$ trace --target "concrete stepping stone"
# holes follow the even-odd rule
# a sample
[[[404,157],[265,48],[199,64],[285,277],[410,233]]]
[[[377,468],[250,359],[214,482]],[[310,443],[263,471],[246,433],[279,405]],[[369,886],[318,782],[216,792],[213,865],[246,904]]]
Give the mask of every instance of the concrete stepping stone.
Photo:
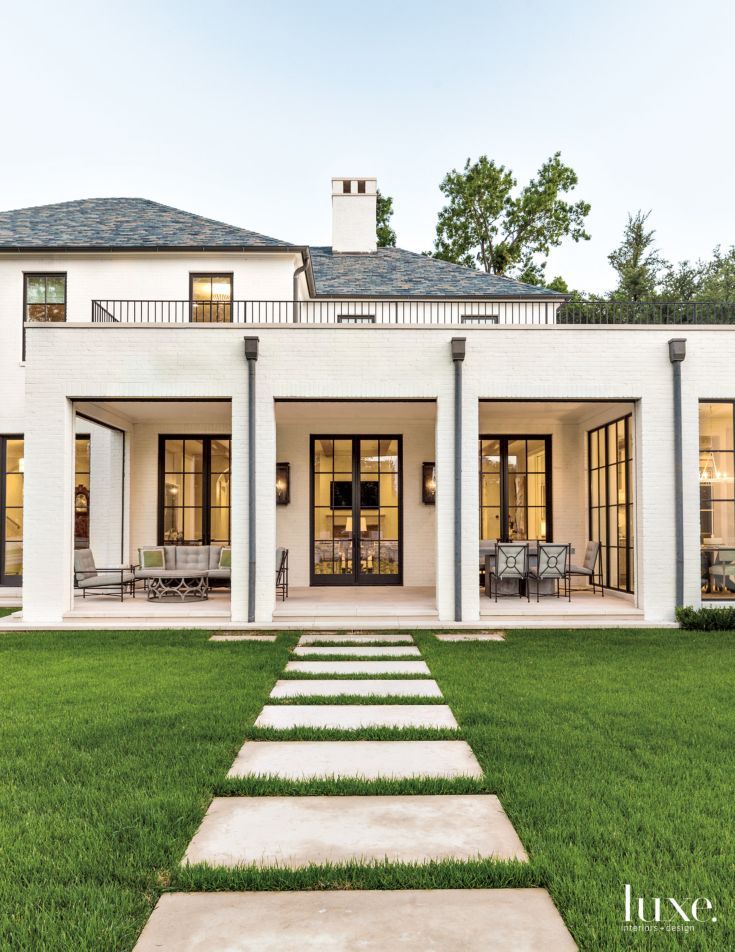
[[[133,952],[207,952],[226,949],[230,952],[325,952],[354,952],[357,948],[366,952],[425,952],[429,949],[469,952],[574,952],[576,945],[546,890],[537,888],[508,889],[267,892],[170,893],[162,895]]]
[[[395,697],[443,697],[442,693],[436,681],[428,679],[402,679],[398,680],[386,679],[372,680],[368,679],[356,680],[349,679],[331,680],[312,679],[308,680],[278,680],[270,694],[271,698],[324,697],[336,696]]]
[[[289,661],[286,666],[285,671],[320,674],[430,674],[430,670],[424,661]]]
[[[397,728],[406,727],[458,730],[458,725],[449,707],[445,705],[397,704],[372,705],[368,704],[344,705],[266,705],[255,722],[255,727],[268,727],[280,730],[302,727],[349,730],[373,727]]]
[[[452,633],[435,634],[437,640],[448,642],[465,642],[488,641],[505,641],[505,634],[501,631],[494,631],[490,632]]]
[[[215,634],[210,637],[208,641],[215,642],[274,642],[278,639],[276,635],[252,635],[230,634]]]
[[[414,646],[373,646],[358,647],[352,646],[343,647],[335,646],[318,647],[312,646],[296,646],[293,650],[293,655],[301,657],[313,657],[323,655],[337,655],[347,657],[381,657],[388,658],[393,657],[420,656],[420,650]]]
[[[482,769],[468,744],[463,741],[288,741],[266,742],[257,741],[244,743],[227,777],[274,776],[290,780],[299,780],[317,778],[346,778],[363,779],[436,777],[441,778],[470,777],[479,778],[483,776]]]
[[[226,867],[254,864],[258,867],[302,868],[314,864],[364,862],[425,863],[447,859],[463,861],[485,858],[527,861],[527,854],[496,796],[490,795],[432,795],[418,796],[215,797],[183,857],[182,864],[206,863]]]
[[[395,634],[368,633],[363,635],[324,633],[320,634],[305,634],[300,637],[298,644],[305,645],[317,643],[332,642],[348,644],[358,644],[362,642],[377,644],[413,644],[413,637],[409,635]]]

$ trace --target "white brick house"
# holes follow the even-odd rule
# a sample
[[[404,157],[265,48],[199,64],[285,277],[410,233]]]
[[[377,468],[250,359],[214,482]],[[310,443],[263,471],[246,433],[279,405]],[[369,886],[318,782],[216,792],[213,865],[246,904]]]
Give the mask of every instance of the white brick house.
[[[646,322],[660,317],[579,314],[558,294],[394,249],[375,249],[375,180],[333,179],[333,247],[298,247],[141,199],[99,199],[0,213],[0,600],[24,606],[6,625],[98,624],[101,619],[231,624],[393,623],[548,623],[555,614],[599,623],[671,622],[677,599],[693,605],[730,598],[735,590],[735,492],[733,488],[734,327],[692,317],[685,327]],[[141,546],[208,545],[231,549],[231,589],[214,589],[206,604],[151,604],[139,588],[135,599],[81,598],[74,586],[74,552],[90,548],[98,565],[136,564]],[[606,597],[576,590],[570,602],[508,598],[496,605],[481,588],[480,557],[496,539],[565,541],[580,562],[588,539],[600,541]],[[681,496],[676,492],[674,369],[681,371]],[[275,550],[288,548],[289,599],[276,601]],[[669,340],[686,338],[686,360],[671,363]],[[245,339],[257,339],[257,360],[245,360]],[[677,552],[684,561],[677,594]],[[249,420],[249,372],[255,395]],[[464,338],[464,360],[452,349]]]

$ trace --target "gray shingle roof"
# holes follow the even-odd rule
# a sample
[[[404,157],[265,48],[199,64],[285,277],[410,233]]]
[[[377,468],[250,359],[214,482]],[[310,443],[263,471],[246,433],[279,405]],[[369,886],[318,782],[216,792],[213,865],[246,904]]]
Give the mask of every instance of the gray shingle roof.
[[[471,298],[523,298],[536,297],[564,299],[564,295],[539,287],[442,261],[398,248],[381,248],[370,254],[333,253],[330,247],[311,247],[310,251],[317,296],[344,297],[441,297],[466,299]]]
[[[290,248],[289,243],[145,199],[144,198],[94,198],[0,212],[0,249],[99,249],[166,248],[172,249],[217,248]]]

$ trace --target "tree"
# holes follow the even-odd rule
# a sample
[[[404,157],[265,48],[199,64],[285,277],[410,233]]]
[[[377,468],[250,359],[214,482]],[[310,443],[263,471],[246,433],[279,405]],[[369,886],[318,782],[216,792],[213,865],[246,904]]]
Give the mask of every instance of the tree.
[[[395,247],[396,243],[396,234],[390,224],[390,220],[393,214],[393,201],[392,197],[382,195],[379,189],[377,192],[376,219],[376,227],[377,243],[378,247]]]
[[[628,219],[621,244],[607,258],[618,275],[618,286],[613,296],[632,301],[648,300],[654,297],[660,273],[668,266],[655,247],[655,230],[646,230],[646,224],[651,212],[645,213],[639,210],[635,215],[628,214]]]
[[[719,246],[714,249],[712,261],[705,265],[703,276],[698,292],[699,300],[725,302],[730,303],[735,301],[735,244],[723,253]]]
[[[482,155],[474,164],[468,158],[463,171],[454,170],[446,175],[439,187],[448,201],[439,214],[433,256],[439,259],[473,267],[495,274],[542,278],[547,256],[551,248],[560,245],[567,236],[576,242],[590,239],[584,227],[591,206],[585,201],[570,203],[563,198],[578,185],[575,171],[561,162],[561,154],[557,152],[544,163],[536,176],[518,193],[514,193],[517,183],[512,171]]]
[[[660,286],[658,290],[658,297],[665,301],[676,302],[687,302],[695,300],[699,295],[706,266],[702,261],[691,265],[689,261],[683,261],[676,265],[668,265],[664,270],[660,282]]]

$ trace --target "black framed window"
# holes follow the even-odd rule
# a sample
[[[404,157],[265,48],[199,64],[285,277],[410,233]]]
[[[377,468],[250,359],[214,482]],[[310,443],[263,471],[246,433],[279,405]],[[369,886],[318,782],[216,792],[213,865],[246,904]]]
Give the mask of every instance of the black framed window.
[[[735,401],[710,401],[699,404],[699,462],[701,578],[703,599],[730,600],[735,599]]]
[[[634,537],[632,462],[633,464],[632,414],[588,431],[589,517],[590,539],[600,542],[603,584],[612,589],[632,593],[634,589]]]
[[[76,437],[75,444],[75,479],[74,502],[75,538],[75,548],[89,548],[90,542],[90,482],[91,472],[90,457],[91,441],[89,435],[81,435]]]
[[[227,323],[232,322],[233,278],[233,273],[191,273],[190,278],[190,321],[195,322],[204,322]]]
[[[64,322],[66,318],[66,296],[67,276],[65,272],[24,272],[23,322],[39,322],[43,323],[54,322]],[[25,359],[25,327],[23,333],[23,359]]]
[[[159,437],[159,519],[158,544],[230,544],[230,436],[168,435]]]
[[[489,435],[479,439],[480,496],[480,538],[484,540],[512,541],[521,540],[535,540],[548,541],[552,539],[551,472],[551,437],[543,435],[513,435],[493,436]]]
[[[0,436],[0,585],[14,587],[20,586],[22,582],[23,548],[23,502],[24,480],[24,440],[22,434],[11,436]]]

